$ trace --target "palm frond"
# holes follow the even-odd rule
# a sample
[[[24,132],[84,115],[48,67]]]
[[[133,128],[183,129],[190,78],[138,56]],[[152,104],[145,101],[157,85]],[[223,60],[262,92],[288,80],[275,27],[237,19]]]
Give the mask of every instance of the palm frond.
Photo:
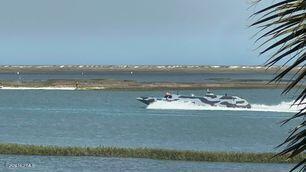
[[[267,60],[266,65],[268,68],[278,64],[282,64],[283,68],[271,82],[278,82],[283,81],[283,79],[291,73],[295,73],[292,78],[288,81],[287,87],[283,91],[283,93],[287,93],[305,81],[306,70],[305,66],[306,54],[305,50],[306,42],[306,36],[305,32],[306,26],[306,0],[280,0],[265,8],[254,13],[252,16],[256,16],[259,18],[250,26],[254,27],[258,27],[260,36],[255,42],[262,41],[264,42],[258,48],[266,47],[259,53],[264,54],[268,52],[273,52],[270,58]],[[275,156],[287,156],[288,158],[292,158],[305,151],[306,147],[306,104],[303,102],[306,97],[306,87],[299,92],[294,103],[300,106],[302,110],[282,123],[284,125],[294,119],[299,119],[303,121],[292,130],[287,138],[277,147],[284,147],[282,151]],[[306,170],[305,163],[306,165],[306,159],[295,166],[292,171],[301,167],[301,171]],[[299,68],[297,72],[295,70]]]

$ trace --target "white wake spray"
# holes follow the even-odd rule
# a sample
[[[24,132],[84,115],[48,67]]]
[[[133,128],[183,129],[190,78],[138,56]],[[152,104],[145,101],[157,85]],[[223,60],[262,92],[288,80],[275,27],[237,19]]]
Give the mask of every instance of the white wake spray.
[[[172,102],[160,101],[158,101],[148,105],[147,109],[152,109],[173,110],[212,110],[233,111],[251,111],[272,112],[283,112],[294,113],[298,112],[301,108],[301,106],[291,106],[293,103],[293,101],[289,102],[280,102],[282,103],[276,105],[256,104],[251,104],[251,108],[250,109],[238,108],[231,108],[221,107],[211,106],[207,105],[207,106],[192,104],[194,103],[189,103],[176,101]]]
[[[76,88],[74,87],[0,87],[0,89],[5,90],[76,90]]]

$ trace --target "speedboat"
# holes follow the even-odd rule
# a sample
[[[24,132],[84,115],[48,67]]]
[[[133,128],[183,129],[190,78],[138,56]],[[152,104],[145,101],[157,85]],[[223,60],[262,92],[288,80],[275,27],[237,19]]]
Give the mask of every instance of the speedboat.
[[[192,95],[188,96],[176,94],[172,94],[168,92],[163,96],[165,97],[138,97],[137,100],[147,105],[149,105],[155,102],[175,102],[186,103],[190,103],[201,106],[205,106],[235,108],[246,108],[250,110],[251,106],[246,100],[241,98],[237,96],[231,96],[226,94],[224,95],[216,95],[210,91],[208,89],[206,93],[204,96],[196,96],[192,94]]]

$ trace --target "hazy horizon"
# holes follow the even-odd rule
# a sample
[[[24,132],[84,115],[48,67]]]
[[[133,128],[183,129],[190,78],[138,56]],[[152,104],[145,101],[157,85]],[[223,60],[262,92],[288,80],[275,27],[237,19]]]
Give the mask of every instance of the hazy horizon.
[[[53,66],[60,67],[103,67],[113,66],[120,67],[147,67],[145,66],[152,67],[159,67],[163,66],[176,67],[186,67],[184,66],[191,67],[260,67],[265,67],[267,66],[259,64],[249,65],[242,65],[244,64],[238,65],[234,65],[236,64],[230,65],[208,65],[202,64],[204,65],[198,64],[187,64],[189,65],[181,64],[46,64],[16,64],[0,64],[0,67],[51,67]],[[274,65],[269,68],[279,67],[283,67],[280,65]],[[301,66],[296,66],[299,67]]]

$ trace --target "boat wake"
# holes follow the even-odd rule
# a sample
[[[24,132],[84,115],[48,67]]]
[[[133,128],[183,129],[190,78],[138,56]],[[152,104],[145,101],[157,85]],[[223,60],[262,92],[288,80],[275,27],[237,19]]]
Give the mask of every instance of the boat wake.
[[[147,109],[151,109],[172,110],[209,110],[216,111],[214,110],[231,111],[249,111],[270,112],[281,112],[294,113],[298,112],[301,108],[300,106],[291,106],[293,103],[293,101],[287,102],[285,101],[275,105],[257,104],[251,104],[251,108],[250,109],[242,108],[234,108],[206,106],[194,104],[193,103],[179,102],[178,101],[174,102],[158,101],[147,106]]]

